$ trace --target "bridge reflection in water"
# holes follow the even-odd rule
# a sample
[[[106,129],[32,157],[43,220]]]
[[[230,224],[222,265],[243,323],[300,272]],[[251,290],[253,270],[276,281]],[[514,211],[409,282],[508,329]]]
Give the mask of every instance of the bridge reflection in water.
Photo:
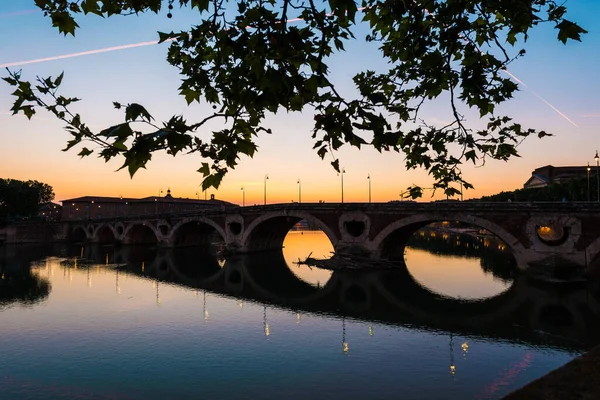
[[[316,313],[466,336],[488,338],[532,345],[554,346],[562,349],[580,351],[596,344],[600,328],[600,291],[596,283],[554,284],[533,280],[519,273],[510,254],[504,253],[502,246],[488,239],[461,237],[462,242],[445,238],[424,240],[425,235],[412,241],[407,253],[408,265],[400,263],[396,269],[363,271],[347,270],[326,271],[307,269],[308,274],[301,273],[291,260],[303,255],[288,251],[287,258],[279,251],[251,255],[220,258],[200,248],[156,249],[137,246],[110,247],[98,246],[71,249],[68,255],[78,259],[80,269],[86,262],[92,265],[107,264],[106,268],[116,268],[116,280],[125,273],[153,280],[157,291],[157,301],[160,301],[159,284],[166,283],[237,298],[242,302],[248,300],[281,307],[299,313]],[[492,290],[494,296],[475,299],[453,298],[424,286],[410,266],[410,254],[417,254],[419,248],[435,252],[455,252],[480,263],[482,274],[492,274],[497,285]],[[63,265],[74,267],[76,262],[72,258]],[[265,334],[269,335],[269,327],[265,319]],[[327,244],[321,250],[328,250]]]

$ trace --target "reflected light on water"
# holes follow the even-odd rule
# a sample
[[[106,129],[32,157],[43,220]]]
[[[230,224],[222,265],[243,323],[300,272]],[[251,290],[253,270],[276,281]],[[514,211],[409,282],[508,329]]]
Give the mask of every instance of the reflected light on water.
[[[331,277],[332,271],[306,266],[308,265],[297,265],[298,260],[305,260],[309,255],[314,258],[326,259],[330,258],[334,249],[331,243],[325,233],[321,231],[290,231],[285,238],[283,245],[283,253],[287,266],[299,279],[316,287],[323,287]]]
[[[0,398],[124,398],[164,399],[169,398],[275,398],[288,389],[286,398],[397,398],[399,393],[410,399],[496,399],[572,359],[575,353],[546,346],[540,335],[524,336],[524,341],[512,344],[507,340],[497,340],[494,335],[511,338],[513,329],[478,333],[468,326],[448,331],[432,317],[432,329],[418,323],[426,314],[413,318],[374,292],[370,298],[379,300],[358,316],[338,313],[340,293],[324,291],[308,306],[261,302],[251,296],[254,288],[247,284],[248,292],[235,294],[176,283],[165,275],[157,280],[155,265],[146,258],[146,272],[141,274],[138,260],[127,269],[105,264],[105,253],[100,253],[96,264],[87,259],[79,260],[79,269],[75,271],[73,260],[48,259],[29,272],[37,285],[57,271],[56,277],[47,280],[47,291],[25,307],[0,307],[0,344],[3,351],[0,361]],[[409,249],[409,265],[413,274],[430,269],[435,277],[432,258],[415,256],[419,253]],[[481,286],[480,278],[473,278],[479,260],[462,259],[471,268],[457,273],[472,286]],[[76,382],[77,390],[60,397],[48,389],[56,386],[65,387]],[[294,234],[292,242],[321,236],[321,244],[329,242],[324,234],[300,235]],[[379,274],[365,274],[363,280],[373,279]],[[452,264],[453,258],[446,256],[445,268]],[[123,296],[116,295],[115,286],[122,288]],[[1,285],[12,279],[10,270]],[[353,355],[349,354],[349,341],[353,343]],[[8,382],[5,377],[14,375],[16,380]],[[296,396],[293,388],[303,388]],[[111,253],[110,262],[119,259]],[[299,245],[298,250],[312,251]],[[279,258],[280,268],[287,268]],[[345,279],[342,273],[334,279]],[[336,311],[321,314],[320,310]],[[209,322],[208,307],[212,314]]]
[[[406,247],[405,260],[408,269],[413,278],[422,286],[436,293],[449,297],[465,299],[478,299],[492,297],[504,292],[511,286],[512,282],[505,282],[482,270],[479,259],[473,258],[453,257],[437,255],[425,250]]]

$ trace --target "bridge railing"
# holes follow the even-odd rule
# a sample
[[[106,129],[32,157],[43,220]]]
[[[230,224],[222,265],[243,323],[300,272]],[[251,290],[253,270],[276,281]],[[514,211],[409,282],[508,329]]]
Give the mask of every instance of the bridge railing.
[[[202,209],[179,212],[161,213],[152,213],[120,216],[107,218],[63,221],[71,224],[126,221],[180,218],[204,216],[211,217],[235,214],[261,213],[278,211],[333,212],[348,212],[353,211],[376,212],[445,212],[449,211],[460,212],[528,212],[533,211],[567,213],[573,213],[600,212],[600,203],[596,202],[495,202],[453,201],[417,202],[405,201],[394,201],[385,203],[283,203],[242,207],[234,206],[224,207],[218,210],[212,209]]]

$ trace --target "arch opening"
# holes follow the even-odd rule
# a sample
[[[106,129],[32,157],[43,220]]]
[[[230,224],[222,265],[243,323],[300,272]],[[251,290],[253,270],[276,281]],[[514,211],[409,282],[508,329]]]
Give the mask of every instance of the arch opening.
[[[200,247],[208,251],[215,252],[223,242],[224,239],[214,226],[200,221],[189,221],[177,227],[173,234],[173,247]]]
[[[158,240],[152,228],[144,224],[136,224],[129,229],[126,234],[126,243],[131,244],[155,244]]]
[[[70,236],[70,241],[76,243],[81,243],[86,241],[87,240],[87,236],[86,232],[84,228],[80,226],[78,226],[73,229]]]
[[[97,242],[101,244],[111,244],[116,242],[116,239],[114,234],[112,230],[109,226],[105,225],[101,227],[97,234]]]
[[[345,221],[343,225],[346,232],[351,236],[357,238],[361,236],[364,232],[366,227],[364,221],[360,221],[352,220],[350,221]]]
[[[167,225],[160,225],[158,228],[160,232],[161,235],[166,236],[168,234],[169,228]]]
[[[546,225],[536,225],[535,229],[537,237],[542,243],[548,246],[554,247],[559,246],[563,244],[568,240],[569,236],[569,228],[556,224],[548,224]]]
[[[227,224],[230,233],[231,233],[236,236],[240,234],[242,230],[242,224],[234,221]]]
[[[295,214],[284,214],[278,213],[264,215],[253,222],[247,227],[244,240],[247,252],[253,252],[275,250],[281,249],[287,235],[291,230],[298,231],[310,231],[320,229],[324,232],[334,247],[335,247],[337,240],[330,228],[324,223],[308,214],[301,213]]]
[[[333,254],[334,249],[332,243],[323,231],[316,229],[311,230],[303,229],[303,224],[297,224],[299,228],[294,228],[288,232],[284,240],[283,247],[283,254],[287,267],[294,275],[298,279],[316,288],[321,288],[325,286],[334,272],[300,263],[309,257],[319,259],[329,259]]]
[[[248,252],[271,251],[279,261],[269,268],[276,267],[281,269],[279,273],[314,290],[324,287],[332,275],[331,271],[310,267],[299,262],[304,260],[308,257],[325,259],[331,257],[337,239],[326,224],[310,215],[303,213],[296,213],[291,215],[271,214],[264,215],[249,225],[246,231],[245,245]]]
[[[398,248],[402,249],[402,259],[408,273],[417,284],[437,295],[462,301],[476,301],[497,296],[508,290],[512,285],[518,274],[517,264],[513,253],[503,241],[491,232],[481,227],[457,221],[424,221],[410,226],[403,232],[393,232],[383,245],[383,250],[398,260],[400,255]]]

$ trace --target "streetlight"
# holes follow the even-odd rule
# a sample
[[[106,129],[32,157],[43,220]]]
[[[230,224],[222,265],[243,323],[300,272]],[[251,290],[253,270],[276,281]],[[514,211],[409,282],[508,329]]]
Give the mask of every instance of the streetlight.
[[[598,157],[598,150],[596,150],[596,157],[594,157],[594,160],[596,160],[596,183],[597,197],[596,202],[597,200],[600,204],[600,157]]]
[[[157,201],[158,201],[158,199],[162,196],[160,195],[164,192],[163,191],[162,189],[159,189],[158,196],[158,198],[154,200]],[[159,214],[159,206],[157,202],[156,207],[156,213]]]
[[[367,177],[368,183],[368,202],[371,203],[371,180],[370,175],[369,173]]]
[[[346,169],[342,168],[340,173],[341,175],[341,203],[344,203],[344,178],[345,170]]]
[[[268,174],[265,174],[264,179],[264,205],[268,204],[267,203],[266,197],[267,195],[267,180],[269,179]]]
[[[301,180],[299,179],[297,179],[298,189],[298,202],[300,205],[301,201]]]
[[[241,188],[241,189],[243,196],[243,208],[245,205],[245,189],[243,185]]]
[[[589,163],[588,161],[587,170],[587,201],[590,202],[590,174],[591,168]]]
[[[194,193],[197,195],[197,200],[199,200],[199,192]]]

